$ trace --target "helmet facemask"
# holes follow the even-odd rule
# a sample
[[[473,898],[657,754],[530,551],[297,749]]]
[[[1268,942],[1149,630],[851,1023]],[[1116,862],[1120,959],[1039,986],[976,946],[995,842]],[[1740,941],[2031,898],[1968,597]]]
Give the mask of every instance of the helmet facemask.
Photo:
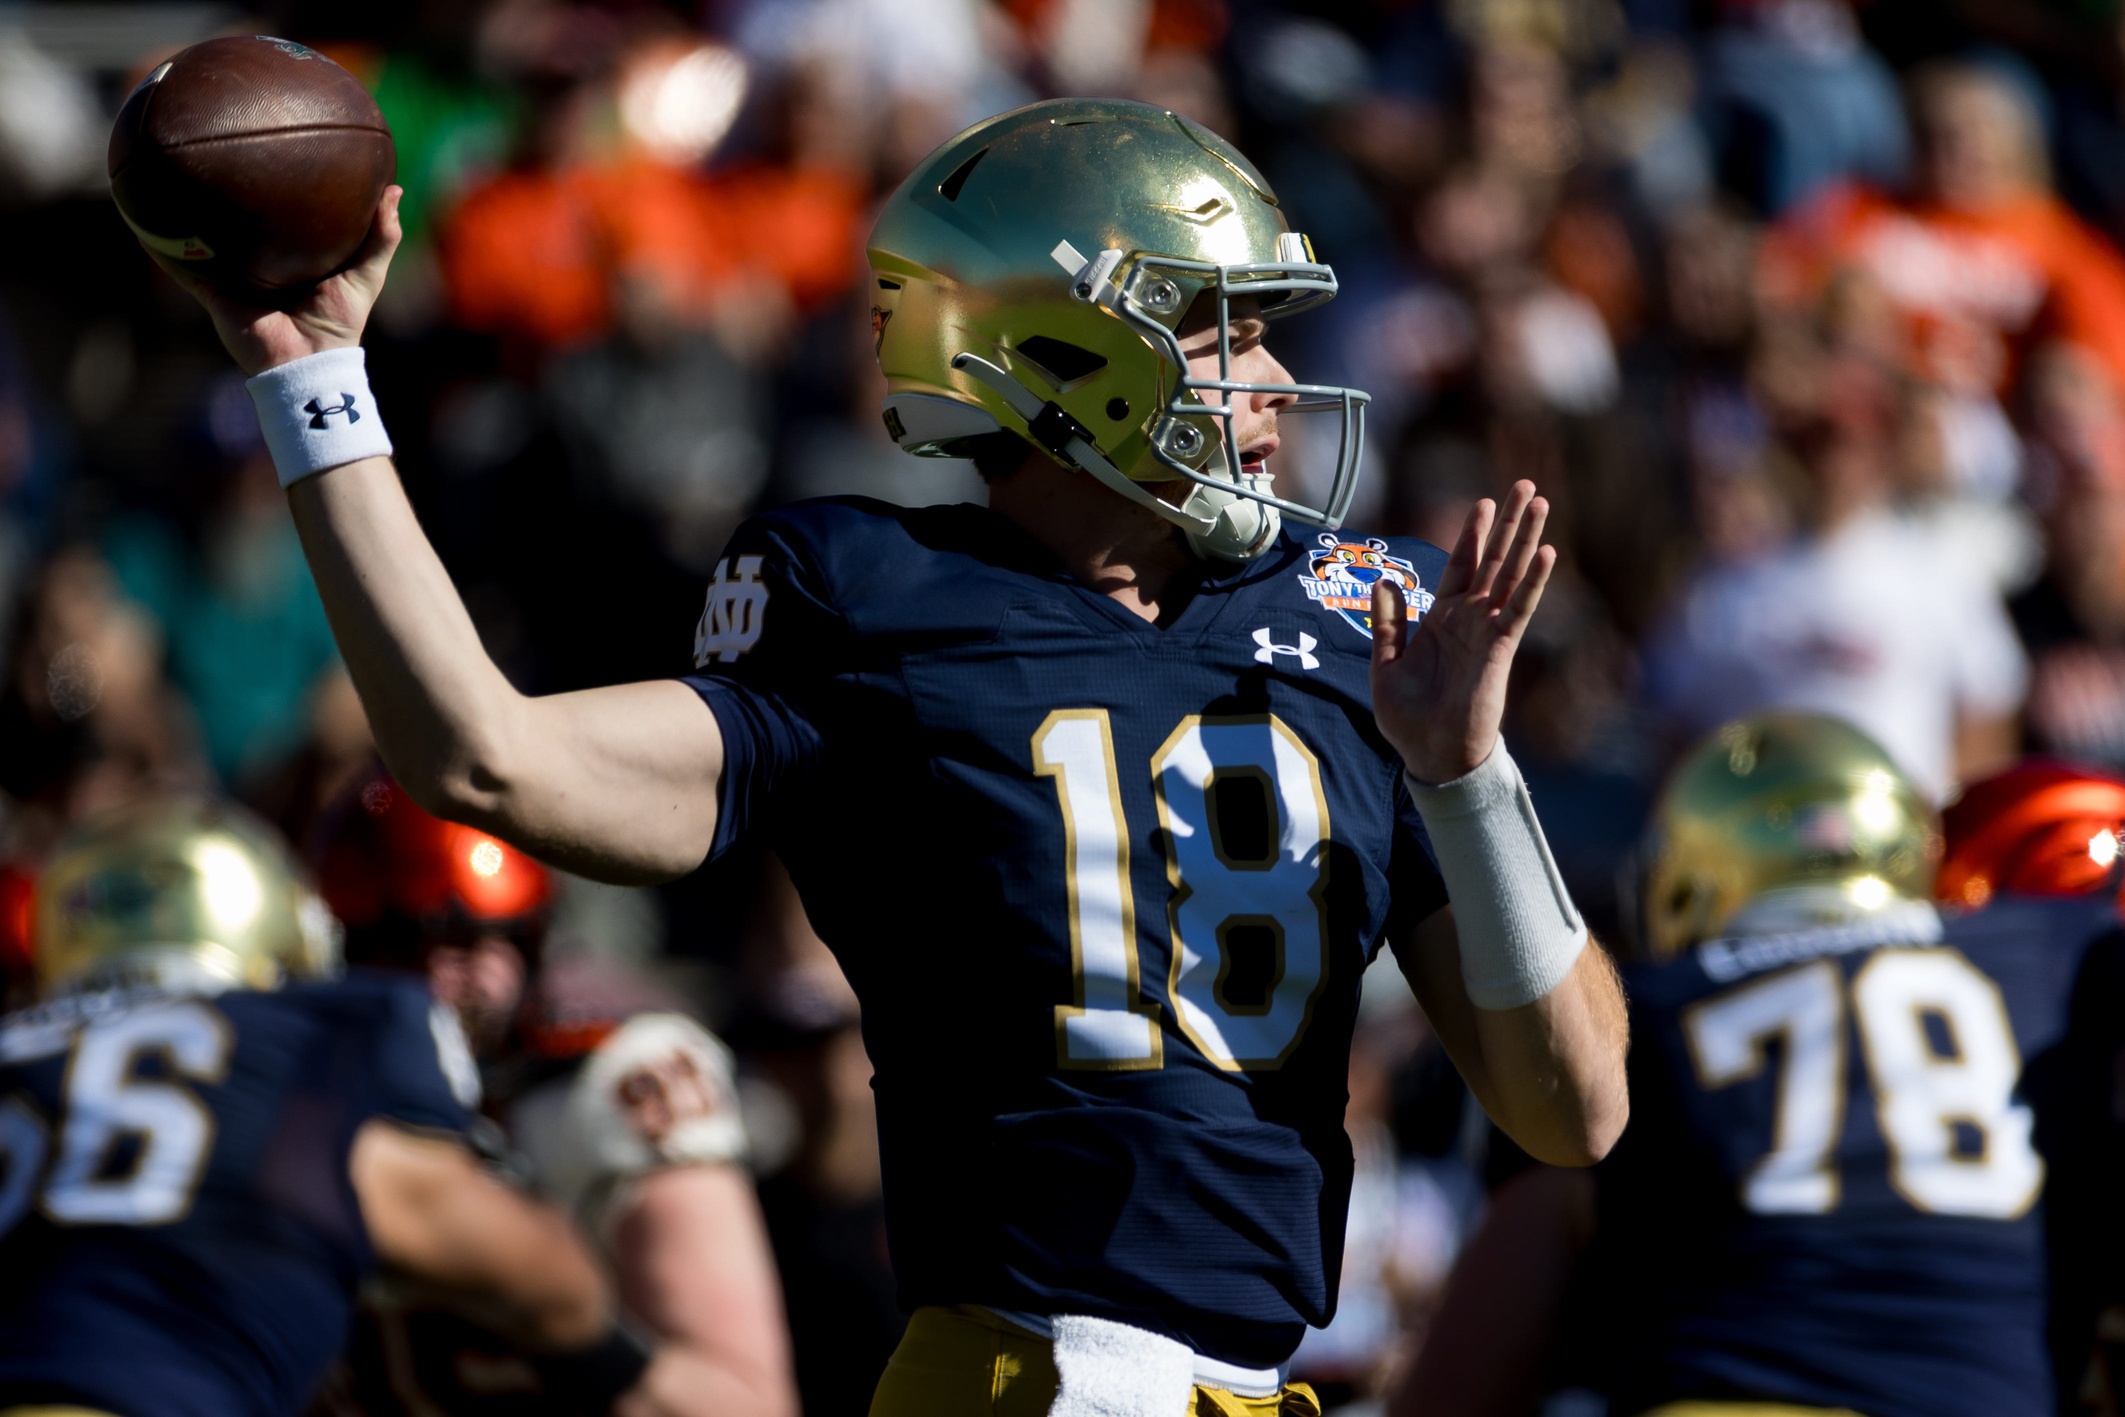
[[[1347,387],[1290,382],[1237,381],[1232,374],[1232,302],[1235,296],[1256,298],[1262,320],[1274,320],[1326,303],[1339,289],[1332,268],[1315,261],[1303,235],[1288,231],[1279,237],[1279,260],[1226,265],[1155,255],[1140,257],[1119,284],[1110,277],[1119,252],[1106,252],[1080,270],[1072,293],[1112,310],[1162,353],[1177,372],[1176,383],[1150,439],[1153,456],[1199,489],[1180,508],[1223,509],[1237,497],[1259,504],[1271,539],[1280,514],[1332,530],[1340,527],[1354,495],[1362,460],[1367,393]],[[1318,507],[1274,494],[1272,473],[1244,471],[1234,423],[1238,410],[1234,395],[1279,395],[1291,400],[1280,413],[1333,412],[1340,417],[1337,458],[1325,504]],[[1215,379],[1192,375],[1177,332],[1157,317],[1172,312],[1190,282],[1214,302],[1220,368]],[[1201,458],[1203,414],[1221,421],[1218,455],[1206,463]]]
[[[1152,457],[1195,487],[1180,503],[1169,502],[1113,466],[1074,420],[1063,419],[1059,439],[1040,439],[1050,454],[1097,477],[1101,482],[1182,527],[1199,554],[1226,560],[1250,560],[1273,544],[1284,516],[1334,530],[1346,516],[1362,466],[1365,410],[1371,395],[1353,388],[1293,382],[1252,382],[1233,378],[1232,305],[1235,297],[1255,298],[1265,322],[1317,306],[1337,294],[1333,269],[1314,260],[1303,235],[1287,231],[1280,236],[1278,261],[1223,264],[1144,253],[1132,260],[1115,248],[1087,260],[1067,240],[1057,244],[1052,258],[1072,275],[1071,295],[1121,318],[1159,354],[1174,376],[1149,440]],[[1271,471],[1246,472],[1235,433],[1236,395],[1274,394],[1291,400],[1280,413],[1331,412],[1340,417],[1337,459],[1325,505],[1315,506],[1276,495]],[[1220,368],[1215,378],[1194,376],[1177,331],[1179,313],[1192,305],[1191,292],[1213,298]],[[987,360],[963,353],[953,365],[982,379],[1019,408],[1037,438],[1056,415],[1037,404],[1038,393]]]

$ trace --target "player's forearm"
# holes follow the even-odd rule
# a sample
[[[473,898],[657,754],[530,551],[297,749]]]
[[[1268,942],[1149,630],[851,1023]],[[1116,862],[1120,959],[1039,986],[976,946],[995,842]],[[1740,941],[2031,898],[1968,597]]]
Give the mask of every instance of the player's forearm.
[[[504,805],[523,700],[491,661],[450,577],[425,536],[388,458],[370,458],[297,481],[289,489],[290,506],[325,609],[387,766],[417,801],[444,816],[493,818]]]
[[[1562,980],[1534,1002],[1508,1009],[1481,1009],[1469,996],[1460,959],[1461,947],[1452,909],[1438,910],[1396,945],[1397,960],[1439,1038],[1486,1113],[1531,1156],[1557,1166],[1585,1166],[1599,1160],[1615,1142],[1629,1116],[1624,1064],[1628,1027],[1616,973],[1598,946],[1586,947]]]
[[[564,1215],[488,1175],[461,1144],[445,1139],[414,1135],[379,1119],[361,1127],[349,1160],[349,1172],[375,1253],[382,1263],[475,1306],[496,1331],[535,1350],[565,1351],[588,1347],[610,1329],[612,1295],[593,1259]]]
[[[1470,1009],[1488,1095],[1483,1100],[1501,1127],[1530,1155],[1556,1166],[1585,1166],[1600,1160],[1619,1138],[1629,1115],[1625,1063],[1627,1028],[1621,992],[1613,967],[1599,946],[1588,946],[1563,981],[1535,1002],[1508,1010]]]

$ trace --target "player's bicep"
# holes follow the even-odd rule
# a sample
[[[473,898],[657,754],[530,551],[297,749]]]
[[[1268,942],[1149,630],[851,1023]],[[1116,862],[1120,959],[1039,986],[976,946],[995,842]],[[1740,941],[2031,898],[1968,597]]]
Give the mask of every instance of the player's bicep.
[[[716,718],[695,692],[679,681],[660,680],[591,689],[530,700],[525,711],[531,729],[524,781],[512,785],[517,818],[503,834],[550,864],[595,879],[631,884],[669,879],[693,870],[707,855],[715,834],[725,745]]]

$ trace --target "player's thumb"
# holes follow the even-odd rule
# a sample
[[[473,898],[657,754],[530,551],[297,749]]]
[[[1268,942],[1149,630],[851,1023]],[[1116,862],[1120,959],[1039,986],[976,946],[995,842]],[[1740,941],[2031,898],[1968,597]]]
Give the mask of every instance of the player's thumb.
[[[373,278],[380,284],[403,237],[403,229],[399,212],[403,189],[394,184],[386,188],[372,221],[370,232],[352,262],[353,268]]]
[[[1405,633],[1405,603],[1397,585],[1384,578],[1375,582],[1372,591],[1372,662],[1375,669],[1395,662],[1402,655]]]

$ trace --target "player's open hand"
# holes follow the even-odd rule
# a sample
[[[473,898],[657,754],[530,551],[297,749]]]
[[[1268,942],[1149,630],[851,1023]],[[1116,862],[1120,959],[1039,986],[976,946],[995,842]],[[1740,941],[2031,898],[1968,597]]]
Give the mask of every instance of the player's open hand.
[[[247,376],[328,349],[356,345],[384,283],[389,264],[403,236],[398,209],[404,189],[393,184],[385,189],[367,239],[349,267],[317,284],[300,302],[284,310],[250,303],[202,280],[180,262],[150,250],[149,255],[206,308],[225,347]]]
[[[1425,783],[1442,783],[1466,774],[1487,759],[1498,736],[1513,655],[1555,563],[1555,549],[1540,544],[1549,504],[1524,480],[1513,485],[1502,512],[1487,498],[1470,511],[1438,586],[1434,603],[1411,631],[1401,590],[1384,579],[1374,584],[1371,683],[1376,721],[1412,776]]]

